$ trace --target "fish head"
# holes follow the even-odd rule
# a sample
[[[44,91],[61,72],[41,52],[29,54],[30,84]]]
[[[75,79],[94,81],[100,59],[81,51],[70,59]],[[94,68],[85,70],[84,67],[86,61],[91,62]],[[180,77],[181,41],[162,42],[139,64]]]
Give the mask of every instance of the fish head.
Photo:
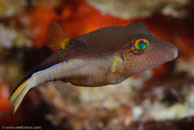
[[[120,54],[122,55],[123,59],[123,64],[129,74],[133,74],[137,73],[153,68],[157,66],[173,60],[178,57],[178,48],[173,44],[158,38],[151,33],[143,23],[138,23],[134,24],[130,24],[129,26],[130,30],[129,34],[130,34],[128,43],[126,43],[124,47],[120,50]],[[135,30],[134,31],[132,35],[131,30]]]

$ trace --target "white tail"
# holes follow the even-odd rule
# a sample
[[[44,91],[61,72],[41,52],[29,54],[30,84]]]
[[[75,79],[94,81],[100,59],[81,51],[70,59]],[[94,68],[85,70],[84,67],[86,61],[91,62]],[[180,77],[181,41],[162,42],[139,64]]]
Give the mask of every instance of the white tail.
[[[24,97],[31,88],[35,86],[36,85],[32,84],[32,81],[30,84],[30,80],[31,79],[27,80],[17,87],[15,91],[13,92],[9,99],[9,101],[12,105],[13,103],[14,109],[13,113],[14,113],[16,112]]]

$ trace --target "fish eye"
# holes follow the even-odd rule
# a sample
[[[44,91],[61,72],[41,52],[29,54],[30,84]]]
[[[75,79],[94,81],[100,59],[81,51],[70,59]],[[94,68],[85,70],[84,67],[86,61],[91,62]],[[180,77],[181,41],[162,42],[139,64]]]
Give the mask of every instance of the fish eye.
[[[134,41],[134,46],[136,50],[140,52],[144,52],[150,45],[149,39],[148,41],[146,38],[139,38]]]

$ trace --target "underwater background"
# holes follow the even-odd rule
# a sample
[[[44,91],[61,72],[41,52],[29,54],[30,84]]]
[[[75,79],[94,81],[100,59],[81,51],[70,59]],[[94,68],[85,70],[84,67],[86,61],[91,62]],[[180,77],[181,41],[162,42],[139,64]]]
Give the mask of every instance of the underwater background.
[[[105,0],[16,0],[0,0],[0,129],[29,129],[66,130],[163,130],[181,130],[194,129],[194,0]],[[30,91],[25,98],[15,115],[12,114],[13,107],[8,101],[8,97],[19,81],[34,67],[40,63],[47,57],[54,52],[46,46],[46,38],[49,25],[55,21],[59,22],[66,31],[69,37],[72,38],[106,26],[115,26],[126,25],[134,22],[141,21],[145,23],[152,33],[161,39],[168,41],[176,45],[179,50],[179,55],[177,59],[148,71],[133,76],[121,83],[120,84],[94,88],[80,87],[66,87],[63,93],[56,90],[52,83],[44,84]]]

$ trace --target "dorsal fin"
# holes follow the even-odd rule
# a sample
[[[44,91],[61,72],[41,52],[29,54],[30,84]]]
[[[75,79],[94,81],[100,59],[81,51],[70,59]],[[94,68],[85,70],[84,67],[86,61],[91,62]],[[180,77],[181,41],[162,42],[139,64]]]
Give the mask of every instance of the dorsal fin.
[[[47,39],[47,46],[52,49],[56,50],[60,48],[61,49],[67,48],[66,47],[66,46],[68,43],[70,39],[68,37],[65,31],[61,25],[56,22],[55,22],[53,23],[52,23],[50,27],[49,27]]]

